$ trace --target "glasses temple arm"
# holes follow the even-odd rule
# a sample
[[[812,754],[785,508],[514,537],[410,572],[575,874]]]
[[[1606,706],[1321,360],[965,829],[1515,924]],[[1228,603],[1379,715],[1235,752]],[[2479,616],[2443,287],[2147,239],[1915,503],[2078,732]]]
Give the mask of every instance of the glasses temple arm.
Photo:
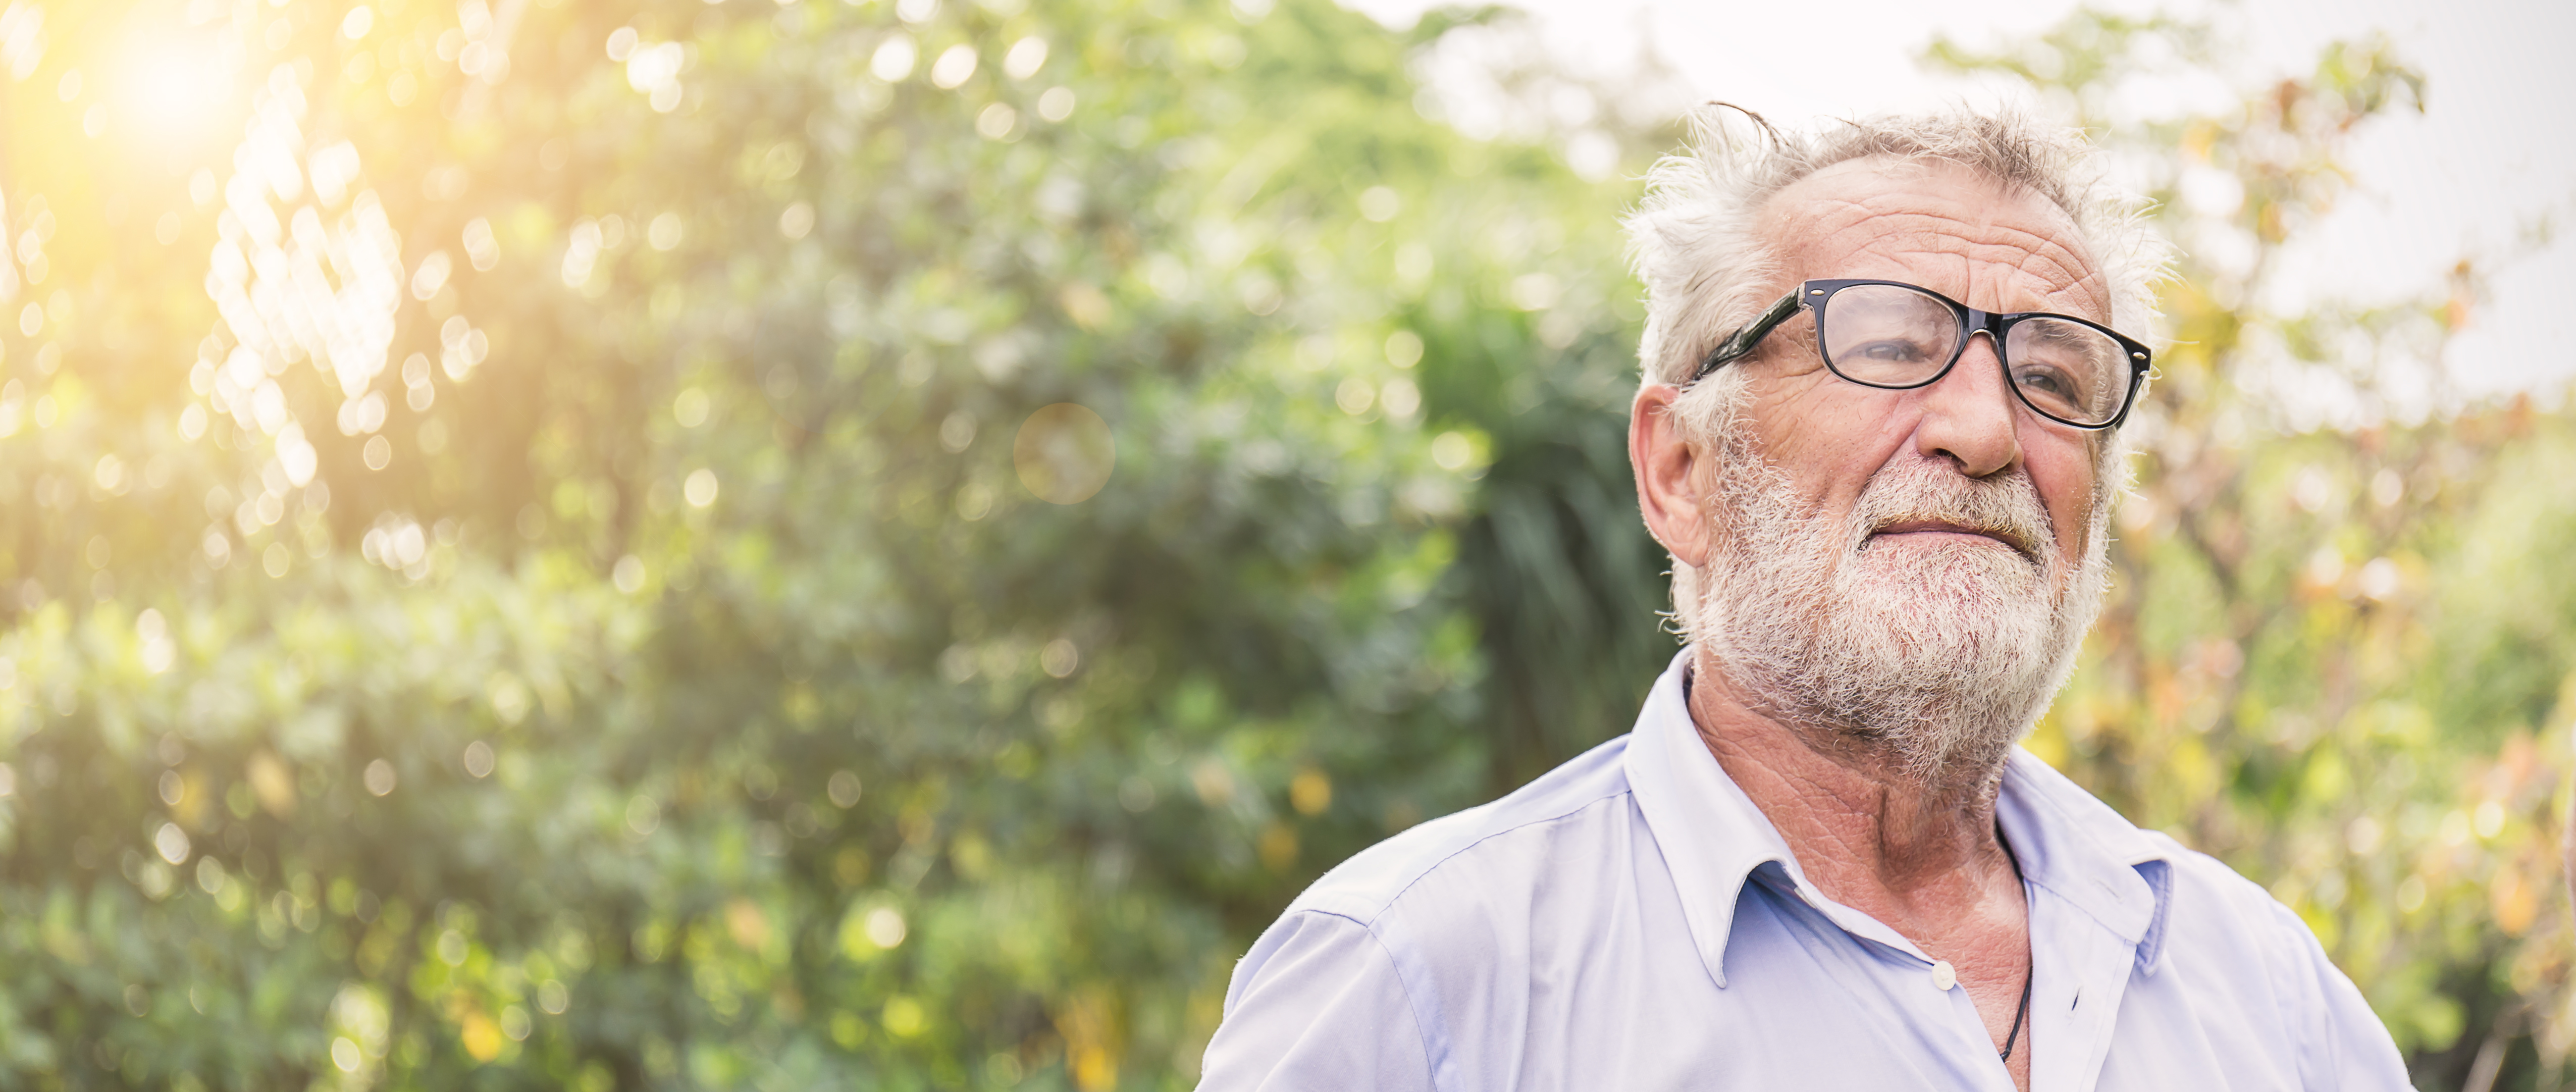
[[[1750,353],[1762,338],[1796,312],[1801,307],[1799,291],[1794,290],[1784,296],[1753,321],[1737,331],[1713,349],[1686,383],[1695,383],[1717,369]]]

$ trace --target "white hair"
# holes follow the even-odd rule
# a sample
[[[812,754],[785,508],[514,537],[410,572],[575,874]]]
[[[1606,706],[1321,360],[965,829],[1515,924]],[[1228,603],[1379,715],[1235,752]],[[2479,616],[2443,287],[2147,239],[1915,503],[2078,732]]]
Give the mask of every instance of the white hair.
[[[2111,299],[2110,324],[2147,340],[2158,322],[2154,286],[2166,271],[2170,250],[2140,222],[2143,202],[2104,183],[2091,146],[2078,131],[2044,127],[2015,112],[1891,115],[1827,123],[1811,133],[1784,133],[1750,111],[1715,102],[1692,115],[1686,147],[1655,164],[1639,207],[1625,218],[1634,270],[1646,290],[1646,321],[1640,348],[1641,384],[1686,384],[1715,345],[1773,304],[1781,258],[1758,227],[1768,199],[1790,185],[1838,163],[1871,158],[1955,164],[2044,198],[2069,216]],[[1733,429],[1744,404],[1745,372],[1723,367],[1685,390],[1668,408],[1684,438],[1706,446]],[[1676,557],[1672,571],[1676,630],[1692,633],[1701,575]],[[2126,468],[2115,437],[2102,444],[2097,510],[2125,488]]]

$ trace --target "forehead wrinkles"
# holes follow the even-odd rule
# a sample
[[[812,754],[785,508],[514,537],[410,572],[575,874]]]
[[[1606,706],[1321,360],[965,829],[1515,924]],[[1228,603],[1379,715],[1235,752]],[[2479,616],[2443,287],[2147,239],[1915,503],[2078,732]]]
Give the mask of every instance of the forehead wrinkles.
[[[1898,179],[1882,176],[1825,179],[1826,186],[1847,192],[1803,195],[1795,185],[1775,196],[1768,233],[1788,255],[1820,263],[1846,262],[1854,258],[1915,256],[1958,260],[1967,285],[1998,269],[2016,274],[2012,286],[2059,298],[2074,296],[2101,322],[2111,319],[2108,283],[2080,247],[2075,225],[2060,209],[2028,191],[2004,191],[1991,184],[1934,176],[1904,187]],[[1853,275],[1846,269],[1807,269],[1802,276]],[[1849,193],[1854,183],[1873,183],[1876,192]]]

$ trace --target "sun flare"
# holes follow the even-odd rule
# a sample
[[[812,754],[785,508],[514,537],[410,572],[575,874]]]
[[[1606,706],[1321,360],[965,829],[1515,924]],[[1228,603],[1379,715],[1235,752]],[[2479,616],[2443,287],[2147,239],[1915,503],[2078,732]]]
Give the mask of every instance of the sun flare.
[[[216,131],[234,113],[239,95],[234,71],[214,42],[204,36],[163,33],[133,38],[111,55],[105,94],[130,140],[148,147],[188,146]]]

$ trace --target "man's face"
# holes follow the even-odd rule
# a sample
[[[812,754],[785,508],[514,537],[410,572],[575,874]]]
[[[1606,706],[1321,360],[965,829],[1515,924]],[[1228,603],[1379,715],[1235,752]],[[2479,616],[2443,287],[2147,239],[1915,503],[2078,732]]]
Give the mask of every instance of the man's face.
[[[1991,337],[1974,337],[1957,365],[1935,385],[1900,392],[1870,388],[1836,378],[1815,352],[1812,317],[1803,315],[1771,334],[1756,357],[1733,366],[1750,368],[1746,418],[1766,459],[1827,519],[1845,520],[1875,473],[1905,456],[1939,462],[1972,479],[2025,474],[2046,506],[2060,573],[2072,573],[2083,558],[2096,499],[2098,456],[2109,434],[2066,427],[2033,413],[2008,390]],[[1987,311],[2052,311],[2109,323],[2109,293],[2069,216],[2041,196],[2012,190],[1962,167],[1863,160],[1836,165],[1784,189],[1769,202],[1764,229],[1784,256],[1782,277],[1765,298],[1776,298],[1810,278],[1874,278],[1914,283]],[[1880,533],[1870,547],[1994,546],[1990,539],[1965,544],[1951,531],[1916,529]]]
[[[1693,470],[1708,526],[1696,634],[1746,698],[1844,741],[1864,741],[1926,782],[1985,776],[2039,713],[2062,681],[2098,605],[2103,568],[2098,496],[2107,436],[2054,423],[2027,408],[2007,388],[1991,339],[1977,338],[1939,383],[1900,392],[1866,387],[1837,378],[1816,355],[1809,316],[1778,329],[1744,367],[1740,422]],[[2044,199],[2009,191],[1963,169],[1861,162],[1821,173],[1775,196],[1764,228],[1784,255],[1777,293],[1810,278],[1875,278],[1918,284],[1989,311],[2054,311],[2107,321],[2107,298],[2068,218]]]

